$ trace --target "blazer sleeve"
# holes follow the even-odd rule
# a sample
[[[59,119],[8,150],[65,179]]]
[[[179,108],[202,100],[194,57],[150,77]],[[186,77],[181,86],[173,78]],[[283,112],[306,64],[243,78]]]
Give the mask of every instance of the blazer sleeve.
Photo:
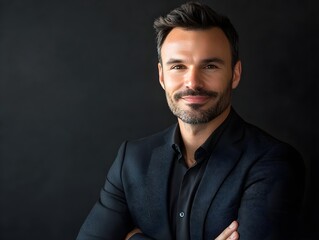
[[[238,215],[240,240],[265,240],[298,239],[298,227],[300,212],[302,204],[304,188],[304,164],[298,152],[288,145],[280,144],[271,149],[268,153],[261,157],[251,168],[248,175]]]
[[[132,230],[134,226],[133,225],[128,208],[125,196],[124,188],[122,182],[122,177],[121,172],[125,154],[126,143],[123,143],[120,148],[118,154],[107,175],[105,183],[101,190],[99,199],[96,203],[83,224],[77,237],[77,240],[123,240],[128,232]]]

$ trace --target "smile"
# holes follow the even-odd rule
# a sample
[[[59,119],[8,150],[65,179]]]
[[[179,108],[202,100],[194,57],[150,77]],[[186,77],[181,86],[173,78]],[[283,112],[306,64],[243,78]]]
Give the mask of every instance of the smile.
[[[186,96],[182,97],[183,100],[189,104],[202,104],[206,103],[209,99],[211,97],[207,96],[198,95],[194,96]]]

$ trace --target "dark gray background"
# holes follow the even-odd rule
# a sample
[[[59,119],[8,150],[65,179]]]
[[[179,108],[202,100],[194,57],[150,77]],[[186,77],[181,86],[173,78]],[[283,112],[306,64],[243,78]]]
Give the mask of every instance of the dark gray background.
[[[142,137],[162,129],[176,121],[167,108],[165,98],[157,79],[155,42],[152,23],[155,18],[183,2],[179,1],[142,0],[134,1],[81,0],[77,1],[26,1],[8,0],[0,2],[0,184],[0,239],[10,240],[27,239],[67,240],[74,239],[81,225],[97,198],[108,168],[116,155],[119,145],[124,140]],[[303,236],[299,239],[317,239],[319,225],[317,219],[319,211],[318,202],[318,115],[318,40],[318,4],[313,1],[286,0],[282,1],[269,0],[249,1],[212,0],[204,1],[220,12],[229,16],[240,34],[240,50],[244,72],[240,86],[235,92],[233,102],[236,109],[246,120],[259,126],[277,137],[295,146],[304,156],[308,172],[306,198],[302,220]]]

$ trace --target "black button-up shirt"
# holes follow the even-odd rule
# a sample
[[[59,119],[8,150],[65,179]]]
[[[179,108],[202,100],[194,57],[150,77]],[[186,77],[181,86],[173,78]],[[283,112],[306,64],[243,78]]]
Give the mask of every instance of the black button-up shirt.
[[[183,145],[179,128],[177,128],[174,137],[172,146],[176,154],[170,178],[169,206],[170,208],[170,220],[173,232],[176,239],[189,240],[190,238],[190,231],[189,227],[191,210],[193,200],[206,168],[207,163],[210,157],[213,153],[213,150],[215,145],[227,124],[232,114],[230,113],[226,119],[210,136],[203,145],[198,148],[195,153],[195,164],[189,168],[186,164],[182,152]]]

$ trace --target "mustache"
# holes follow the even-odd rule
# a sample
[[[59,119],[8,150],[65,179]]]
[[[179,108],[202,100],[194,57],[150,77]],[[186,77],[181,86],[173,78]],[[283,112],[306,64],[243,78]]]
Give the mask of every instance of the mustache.
[[[178,100],[183,97],[188,96],[202,96],[215,97],[215,99],[218,95],[218,93],[213,91],[209,91],[202,89],[197,89],[195,90],[189,89],[186,90],[178,92],[174,95],[174,99],[177,100]]]

